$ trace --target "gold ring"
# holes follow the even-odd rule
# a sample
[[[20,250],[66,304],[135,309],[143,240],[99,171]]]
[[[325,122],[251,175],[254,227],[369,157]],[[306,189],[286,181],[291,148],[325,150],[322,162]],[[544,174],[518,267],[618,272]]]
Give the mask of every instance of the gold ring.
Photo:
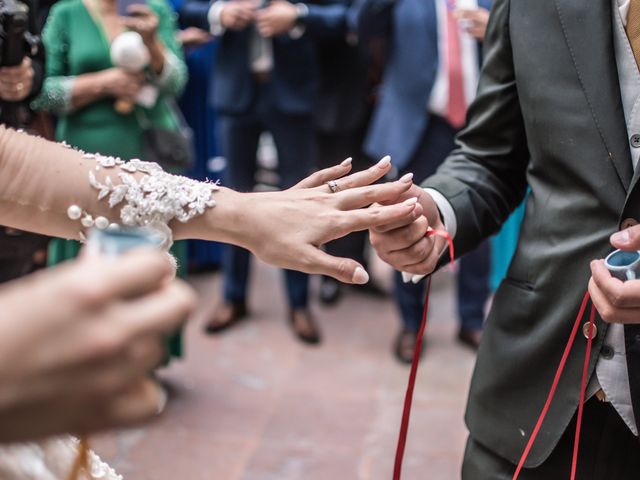
[[[17,91],[22,91],[24,88],[24,83],[21,82],[17,84],[16,83],[16,87]]]

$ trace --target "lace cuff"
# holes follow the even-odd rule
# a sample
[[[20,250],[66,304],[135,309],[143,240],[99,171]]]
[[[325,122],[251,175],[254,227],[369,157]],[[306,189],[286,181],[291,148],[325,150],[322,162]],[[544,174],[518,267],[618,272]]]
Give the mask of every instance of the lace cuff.
[[[96,166],[89,171],[88,178],[90,184],[98,193],[98,200],[108,202],[109,207],[113,209],[120,206],[120,225],[102,216],[95,218],[88,212],[75,204],[68,208],[67,214],[70,219],[79,221],[85,229],[96,228],[101,229],[140,226],[156,230],[163,238],[162,247],[168,249],[172,243],[172,232],[168,224],[174,220],[185,223],[216,205],[213,195],[219,188],[217,183],[200,182],[181,176],[167,173],[157,164],[136,159],[126,162],[118,158],[84,153],[83,159],[96,161]],[[85,231],[81,231],[79,235],[82,240],[86,239]]]
[[[57,76],[45,78],[41,94],[33,101],[31,105],[34,110],[47,110],[59,114],[65,114],[71,112],[73,108],[72,101],[72,92],[75,76]]]
[[[163,69],[161,73],[153,78],[153,84],[163,91],[165,92],[169,92],[173,95],[178,95],[185,86],[187,78],[187,69],[185,63],[169,50],[165,50],[165,60]]]

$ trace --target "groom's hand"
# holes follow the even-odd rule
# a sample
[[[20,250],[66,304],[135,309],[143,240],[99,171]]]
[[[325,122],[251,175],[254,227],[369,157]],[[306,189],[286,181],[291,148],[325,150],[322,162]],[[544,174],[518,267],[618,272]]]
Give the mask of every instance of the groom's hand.
[[[446,240],[440,237],[427,238],[426,234],[429,228],[439,230],[444,229],[437,206],[429,194],[417,185],[413,185],[408,191],[394,201],[402,201],[407,197],[418,197],[418,205],[414,214],[415,218],[405,218],[400,221],[374,227],[369,230],[371,243],[381,259],[396,269],[403,272],[421,275],[432,273],[435,269],[438,261],[446,245]]]
[[[621,323],[625,324],[640,323],[640,280],[633,280],[624,282],[612,276],[605,265],[604,260],[595,260],[591,263],[592,277],[589,283],[589,291],[593,302],[603,320],[610,323]],[[618,232],[611,237],[612,247],[628,251],[640,250],[640,224]]]

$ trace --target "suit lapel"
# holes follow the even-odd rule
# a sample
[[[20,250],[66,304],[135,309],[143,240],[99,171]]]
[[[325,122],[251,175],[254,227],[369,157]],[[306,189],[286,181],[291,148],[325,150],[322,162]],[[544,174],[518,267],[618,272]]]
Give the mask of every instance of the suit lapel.
[[[596,125],[609,154],[609,159],[616,171],[624,190],[628,193],[633,175],[633,171],[618,77],[613,40],[611,0],[555,0],[558,13],[565,39],[571,52],[574,65],[586,96]]]

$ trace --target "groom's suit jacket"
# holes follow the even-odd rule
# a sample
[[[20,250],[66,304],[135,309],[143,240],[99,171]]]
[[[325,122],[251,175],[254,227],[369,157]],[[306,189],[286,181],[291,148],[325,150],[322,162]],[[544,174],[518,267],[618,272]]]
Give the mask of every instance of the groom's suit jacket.
[[[470,250],[488,236],[495,233],[524,197],[528,184],[531,188],[519,244],[506,278],[498,290],[487,323],[472,382],[466,418],[472,438],[516,464],[543,405],[590,277],[589,260],[605,256],[611,249],[608,238],[615,231],[640,219],[640,189],[637,172],[633,171],[614,52],[611,0],[496,0],[485,43],[485,60],[477,98],[470,109],[468,126],[458,137],[459,148],[424,185],[439,191],[452,203],[457,219],[456,251],[460,254]],[[528,462],[530,467],[539,465],[548,457],[576,411],[586,339],[579,333],[555,398]],[[593,374],[607,327],[598,317],[589,373]]]

